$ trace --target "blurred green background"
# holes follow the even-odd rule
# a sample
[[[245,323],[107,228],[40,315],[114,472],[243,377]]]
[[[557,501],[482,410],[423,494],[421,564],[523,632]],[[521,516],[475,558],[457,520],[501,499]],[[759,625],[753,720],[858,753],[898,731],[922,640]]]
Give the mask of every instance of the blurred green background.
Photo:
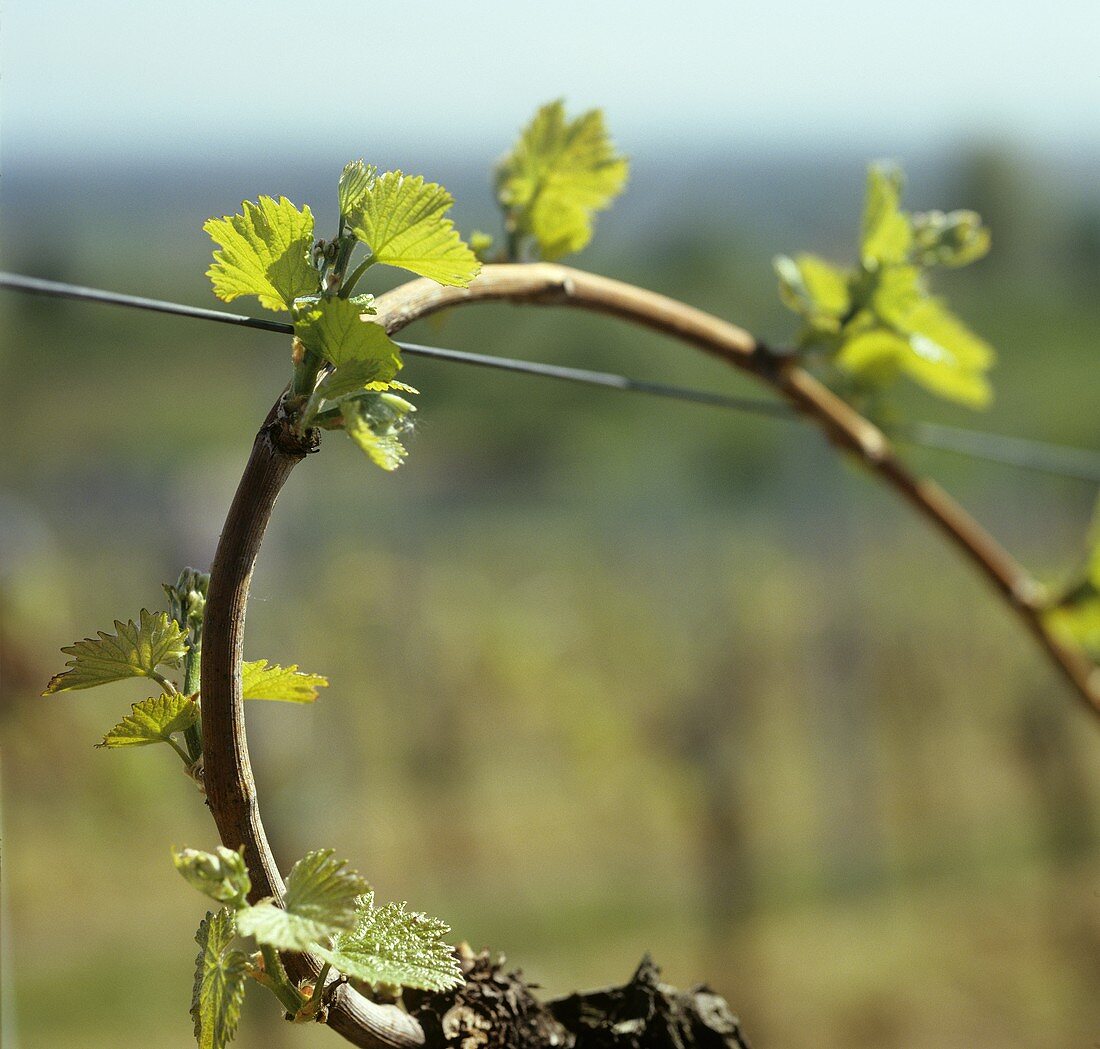
[[[1100,1033],[1100,731],[973,571],[894,498],[800,425],[409,359],[404,377],[423,392],[408,465],[385,476],[338,434],[295,472],[277,508],[253,586],[246,653],[328,674],[333,683],[313,710],[250,704],[250,741],[267,828],[285,865],[310,847],[336,846],[389,898],[447,918],[459,939],[500,950],[550,993],[625,980],[647,949],[677,985],[706,980],[727,997],[756,1047],[1088,1047]],[[91,746],[145,692],[137,686],[40,698],[65,644],[153,607],[184,564],[206,567],[256,427],[288,374],[285,339],[175,318],[3,294],[0,384],[8,417],[0,474],[0,722],[2,737],[4,1047],[172,1047],[192,1045],[187,1009],[200,900],[170,868],[168,844],[212,847],[216,835],[199,796],[166,750],[102,753]],[[845,262],[853,255],[865,163],[888,149],[909,171],[908,206],[980,209],[994,230],[994,254],[970,270],[942,275],[938,288],[999,353],[995,406],[979,417],[908,391],[910,416],[1097,449],[1100,213],[1095,126],[1051,143],[972,117],[989,135],[922,128],[908,138],[829,131],[833,141],[702,133],[696,123],[668,150],[669,125],[649,139],[628,110],[620,145],[635,158],[631,185],[578,264],[674,295],[782,344],[796,328],[776,297],[770,257],[805,248]],[[365,133],[305,152],[248,141],[233,152],[181,130],[171,150],[101,113],[106,149],[61,163],[42,126],[24,140],[32,78],[14,79],[20,110],[5,132],[2,259],[5,269],[210,306],[204,220],[264,191],[313,205],[321,232],[334,224],[336,173],[351,155],[424,173],[455,192],[459,227],[493,229],[489,166],[534,106],[585,78],[565,65],[547,92],[545,70],[511,94],[507,131],[488,121],[464,148],[439,112],[440,137]],[[408,330],[419,341],[749,393],[749,381],[674,344],[593,315],[483,305]],[[1096,491],[1089,485],[912,448],[909,460],[942,482],[1043,579],[1056,582],[1077,562]],[[330,1032],[284,1026],[257,992],[237,1044],[252,1047],[335,1044]]]

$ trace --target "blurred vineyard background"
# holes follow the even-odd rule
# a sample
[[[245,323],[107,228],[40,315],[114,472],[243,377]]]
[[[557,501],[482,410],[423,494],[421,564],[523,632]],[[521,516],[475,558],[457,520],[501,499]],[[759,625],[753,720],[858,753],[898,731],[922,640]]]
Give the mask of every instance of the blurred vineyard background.
[[[373,879],[379,894],[446,917],[460,939],[502,950],[550,993],[624,980],[647,949],[678,985],[706,979],[728,997],[758,1047],[1089,1047],[1100,1034],[1100,732],[969,568],[892,497],[802,426],[409,359],[404,377],[421,389],[421,427],[404,470],[383,476],[338,434],[296,472],[280,502],[253,587],[247,653],[328,673],[333,683],[313,710],[254,704],[248,712],[261,799],[279,856],[333,844]],[[186,563],[207,567],[252,434],[286,375],[286,340],[160,316],[4,294],[0,379],[7,413],[0,485],[3,784],[7,1030],[20,1049],[187,1046],[192,932],[202,907],[168,863],[168,843],[210,847],[216,839],[199,797],[165,752],[95,752],[91,746],[143,690],[38,697],[65,644],[163,601],[159,585]],[[986,147],[907,157],[910,206],[977,207],[994,229],[994,255],[938,286],[1000,353],[995,407],[978,418],[912,393],[912,415],[1097,448],[1096,342],[1100,326],[1100,195],[1087,170]],[[781,344],[795,326],[778,305],[769,258],[802,247],[845,261],[853,251],[865,157],[837,153],[680,162],[638,157],[627,198],[603,220],[583,266],[676,295]],[[5,176],[5,268],[207,305],[205,219],[263,191],[314,204],[321,230],[332,224],[338,157],[329,164],[200,165],[169,180],[143,169],[98,169],[75,196],[64,172],[10,166]],[[668,342],[597,317],[486,305],[409,331],[421,341],[747,392],[749,382]],[[1095,493],[1087,484],[912,449],[910,460],[940,478],[1043,578],[1054,582],[1077,561]],[[484,161],[423,155],[371,158],[425,172],[455,190],[461,228],[494,228]],[[333,1044],[331,1034],[283,1027],[264,1000],[241,1031],[241,1047]]]

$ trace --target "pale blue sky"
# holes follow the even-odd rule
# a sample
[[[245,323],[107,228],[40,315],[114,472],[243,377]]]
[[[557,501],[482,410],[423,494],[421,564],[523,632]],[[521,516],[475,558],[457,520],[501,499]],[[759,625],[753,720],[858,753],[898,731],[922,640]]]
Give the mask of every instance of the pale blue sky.
[[[572,107],[603,106],[622,146],[630,151],[847,144],[869,152],[978,138],[1017,139],[1031,151],[1100,148],[1100,1],[1021,3],[1002,0],[926,0],[906,4],[877,0],[774,0],[764,3],[681,0],[678,4],[597,0],[378,3],[205,0],[177,3],[106,0],[7,0],[0,15],[4,161],[51,159],[77,165],[87,154],[235,158],[275,147],[300,152],[319,137],[340,156],[378,148],[503,144],[538,103],[564,94]]]

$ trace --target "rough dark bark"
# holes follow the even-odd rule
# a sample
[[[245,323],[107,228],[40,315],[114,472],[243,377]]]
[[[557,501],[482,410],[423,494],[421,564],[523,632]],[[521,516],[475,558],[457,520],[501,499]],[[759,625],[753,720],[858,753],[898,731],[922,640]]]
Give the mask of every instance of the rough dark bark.
[[[487,952],[475,953],[462,946],[458,953],[467,984],[457,991],[444,994],[405,992],[405,1003],[423,1028],[429,1049],[749,1049],[737,1021],[724,1000],[703,985],[683,992],[660,982],[660,971],[646,955],[630,980],[622,986],[575,994],[543,1003],[535,995],[521,973],[506,971],[503,956],[495,959]]]

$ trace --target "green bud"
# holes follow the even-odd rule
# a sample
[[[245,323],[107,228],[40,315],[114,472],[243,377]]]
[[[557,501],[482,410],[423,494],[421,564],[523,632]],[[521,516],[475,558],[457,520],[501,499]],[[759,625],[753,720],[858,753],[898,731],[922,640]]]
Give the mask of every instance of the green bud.
[[[177,850],[173,849],[173,861],[178,871],[196,889],[217,901],[239,907],[244,906],[251,884],[243,858],[238,851],[218,846],[215,854],[187,848]]]
[[[471,249],[480,261],[485,261],[487,254],[493,246],[494,240],[492,235],[479,230],[474,230],[469,237],[469,245]]]
[[[780,296],[786,306],[798,312],[805,312],[807,307],[812,305],[812,299],[805,286],[800,269],[793,259],[784,255],[778,255],[773,258],[773,268],[780,281]]]
[[[989,250],[991,241],[989,230],[983,226],[980,216],[972,211],[960,210],[947,213],[934,211],[913,216],[914,241],[915,253],[918,261],[927,266],[939,264],[954,267],[966,265],[984,256]]]
[[[183,628],[188,630],[193,647],[200,643],[206,599],[209,586],[209,574],[187,566],[181,573],[175,585],[164,584],[164,588],[169,600],[169,615]]]
[[[415,406],[403,397],[391,392],[379,392],[371,397],[370,402],[364,402],[371,427],[378,436],[397,436],[410,432],[414,427],[409,415],[417,410]]]
[[[383,392],[378,395],[380,400],[397,414],[404,415],[417,410],[414,404],[395,394],[388,392]]]
[[[350,297],[348,301],[359,308],[363,312],[371,315],[376,314],[377,310],[374,306],[375,296],[369,293],[360,293]]]

